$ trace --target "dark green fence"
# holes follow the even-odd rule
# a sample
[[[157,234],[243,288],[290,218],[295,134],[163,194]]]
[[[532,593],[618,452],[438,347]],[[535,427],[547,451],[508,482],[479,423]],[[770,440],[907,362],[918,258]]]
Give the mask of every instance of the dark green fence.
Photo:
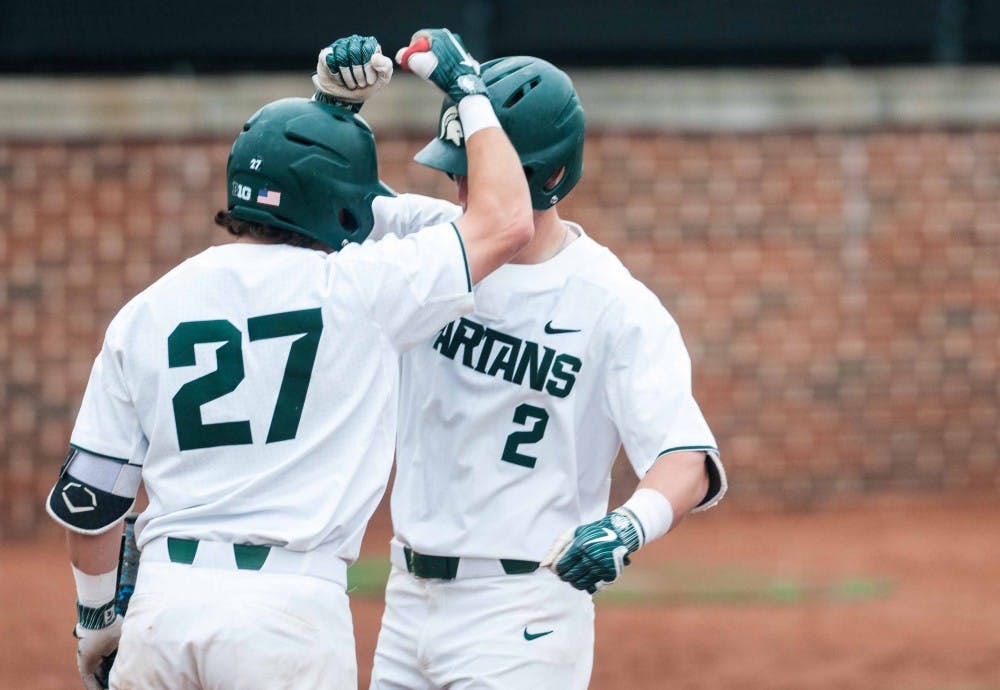
[[[1000,3],[989,0],[681,0],[670,2],[643,2],[499,0],[438,0],[421,3],[371,0],[363,3],[333,3],[326,1],[198,0],[109,0],[83,3],[66,0],[4,0],[0,5],[0,72],[212,72],[299,69],[314,56],[318,46],[348,32],[377,34],[388,52],[405,43],[415,28],[446,26],[461,33],[474,53],[483,58],[524,52],[552,59],[562,65],[758,66],[877,65],[1000,62]]]

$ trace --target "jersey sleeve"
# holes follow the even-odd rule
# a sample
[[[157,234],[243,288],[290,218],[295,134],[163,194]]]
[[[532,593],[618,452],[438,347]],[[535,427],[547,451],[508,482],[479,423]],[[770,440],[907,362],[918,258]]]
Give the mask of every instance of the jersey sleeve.
[[[473,310],[474,306],[470,273],[461,236],[453,223],[446,223],[427,228],[401,239],[391,235],[380,241],[344,248],[337,259],[345,269],[372,318],[399,352],[405,351],[430,337],[448,323]]]
[[[47,512],[58,522],[72,531],[84,534],[99,534],[113,527],[133,507],[141,476],[141,468],[148,445],[132,397],[129,392],[123,368],[123,351],[116,338],[116,333],[128,333],[118,317],[108,330],[101,351],[95,360],[71,437],[71,451],[46,501]]]
[[[612,350],[607,386],[608,402],[628,457],[637,474],[642,477],[659,458],[674,452],[697,450],[706,451],[710,485],[707,494],[696,510],[704,510],[718,502],[727,490],[726,478],[714,437],[692,393],[690,358],[675,321],[652,294],[648,293],[625,313],[618,338]]]
[[[109,329],[100,352],[94,363],[77,418],[71,436],[71,445],[97,455],[140,464],[145,453],[146,441],[134,403],[126,384],[123,366],[124,352],[118,341],[118,333],[127,332],[127,326],[116,320]]]
[[[380,196],[375,198],[372,205],[374,216],[374,227],[368,238],[376,241],[390,235],[405,237],[423,228],[453,221],[461,215],[462,211],[460,207],[447,201],[416,194],[402,194],[394,197]]]

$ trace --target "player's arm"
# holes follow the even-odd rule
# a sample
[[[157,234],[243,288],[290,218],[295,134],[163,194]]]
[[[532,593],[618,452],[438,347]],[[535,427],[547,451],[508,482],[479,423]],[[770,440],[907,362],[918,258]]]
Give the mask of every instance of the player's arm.
[[[401,66],[440,88],[456,102],[463,129],[468,163],[468,195],[465,213],[453,223],[462,240],[472,283],[476,283],[510,259],[532,239],[534,230],[530,196],[519,157],[499,124],[481,77],[479,65],[467,52],[456,37],[447,29],[420,30],[412,36],[410,45],[398,52],[396,59]]]
[[[319,52],[315,73],[312,78],[315,88],[314,99],[336,104],[358,112],[366,101],[388,84],[392,76],[392,61],[382,54],[380,45],[374,36],[351,35],[334,41]],[[403,194],[392,196],[376,196],[372,204],[374,224],[368,239],[376,241],[388,235],[403,237],[430,226],[455,221],[462,213],[461,207],[447,201],[417,194]]]
[[[457,102],[464,133],[469,163],[469,192],[466,213],[460,216],[458,207],[442,201],[411,195],[407,198],[378,197],[373,204],[376,222],[370,237],[375,240],[388,234],[403,236],[428,226],[452,220],[461,237],[472,283],[476,283],[511,258],[532,238],[533,226],[530,199],[519,158],[500,127],[479,76],[479,66],[448,29],[431,29],[415,33],[410,45],[400,50],[396,58],[401,66],[442,89]],[[355,111],[391,79],[392,71],[375,37],[353,35],[335,41],[320,52],[313,80],[317,90],[315,98],[344,105]]]
[[[621,334],[610,348],[607,381],[608,406],[621,434],[629,459],[642,478],[636,492],[622,505],[599,520],[569,530],[553,544],[543,563],[574,587],[594,592],[617,579],[629,561],[629,555],[671,530],[690,512],[707,509],[719,501],[726,490],[726,478],[713,437],[692,395],[690,360],[675,322],[647,290],[634,296],[631,312],[609,331]]]
[[[134,504],[139,481],[139,468],[124,461],[97,455],[73,448],[48,499],[47,508],[51,516],[67,529],[67,543],[77,596],[77,624],[73,632],[78,640],[77,665],[85,687],[96,690],[107,686],[102,683],[110,667],[106,660],[117,648],[121,630],[121,618],[118,614],[119,569],[124,519]]]
[[[665,513],[668,505],[672,518],[668,525],[665,520],[657,521],[654,515],[650,517],[642,528],[647,542],[664,534],[671,528],[679,524],[683,518],[702,502],[709,491],[710,481],[705,451],[677,451],[659,457],[640,482],[635,493],[630,501],[634,504],[636,495],[647,496],[650,501],[662,504],[658,512]],[[643,515],[637,508],[633,507],[633,512]]]
[[[118,521],[112,528],[98,535],[87,535],[68,531],[68,544],[77,595],[77,623],[73,633],[77,640],[77,666],[86,690],[98,690],[108,687],[105,683],[109,667],[107,660],[117,649],[121,633],[122,618],[117,615],[118,567],[122,535],[122,522]]]
[[[95,361],[73,431],[71,450],[46,501],[47,513],[68,532],[69,554],[77,593],[77,663],[85,688],[101,688],[97,676],[104,659],[117,648],[122,619],[116,613],[119,557],[123,520],[134,505],[141,480],[141,461],[145,439],[119,364],[121,349],[115,345],[117,333],[127,332],[130,327],[119,315],[112,323],[101,352]]]
[[[621,506],[599,520],[580,526],[565,533],[551,548],[542,563],[576,588],[594,592],[617,579],[625,565],[629,565],[629,556],[646,544],[663,536],[703,501],[710,488],[710,477],[707,468],[705,451],[679,451],[661,456],[643,478],[633,495]]]
[[[519,159],[501,128],[487,96],[477,65],[449,31],[441,29],[416,33],[413,43],[400,51],[398,58],[402,65],[443,89],[457,102],[468,144],[469,188],[466,201],[467,212],[451,222],[437,223],[401,239],[392,236],[366,246],[345,247],[337,255],[338,274],[348,277],[375,323],[398,351],[406,351],[473,307],[472,285],[516,254],[534,235],[530,197]]]

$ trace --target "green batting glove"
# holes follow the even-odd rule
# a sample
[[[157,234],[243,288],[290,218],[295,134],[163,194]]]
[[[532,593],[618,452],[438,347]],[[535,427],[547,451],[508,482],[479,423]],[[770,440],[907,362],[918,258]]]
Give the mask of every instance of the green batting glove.
[[[549,567],[562,579],[575,588],[593,593],[615,581],[621,574],[624,567],[630,563],[628,555],[639,549],[644,543],[643,530],[637,518],[626,508],[619,508],[597,521],[579,526],[556,542],[541,565]]]
[[[396,61],[403,68],[434,84],[446,93],[456,102],[469,95],[487,95],[487,89],[480,75],[480,65],[466,50],[457,36],[447,29],[424,29],[413,35],[409,46],[402,48],[397,52]]]
[[[316,88],[315,99],[345,107],[357,113],[365,101],[390,81],[393,69],[391,60],[382,54],[378,41],[372,36],[355,35],[338,39],[320,52],[313,81]]]

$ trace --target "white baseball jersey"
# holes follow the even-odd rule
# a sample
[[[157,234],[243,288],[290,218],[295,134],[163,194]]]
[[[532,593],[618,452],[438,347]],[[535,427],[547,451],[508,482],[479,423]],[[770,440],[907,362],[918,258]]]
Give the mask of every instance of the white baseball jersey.
[[[475,286],[476,312],[452,322],[403,357],[396,477],[391,502],[394,529],[399,540],[418,552],[432,555],[540,560],[556,538],[571,527],[601,518],[607,512],[611,467],[621,444],[640,478],[660,456],[682,450],[707,451],[712,487],[700,509],[718,502],[725,490],[725,478],[712,434],[692,394],[690,360],[677,325],[655,295],[634,278],[611,252],[571,225],[579,236],[554,257],[538,265],[505,265]],[[412,194],[376,204],[378,232],[402,234],[426,218],[458,213],[458,207]]]
[[[409,237],[348,246],[334,255],[291,246],[238,243],[213,247],[182,263],[127,304],[111,323],[90,379],[71,440],[74,447],[141,466],[150,504],[137,523],[138,546],[162,536],[282,546],[296,552],[336,543],[335,554],[348,561],[355,559],[366,523],[384,491],[392,461],[397,409],[399,353],[433,335],[441,326],[472,308],[471,284],[460,238],[452,224],[441,224]]]

